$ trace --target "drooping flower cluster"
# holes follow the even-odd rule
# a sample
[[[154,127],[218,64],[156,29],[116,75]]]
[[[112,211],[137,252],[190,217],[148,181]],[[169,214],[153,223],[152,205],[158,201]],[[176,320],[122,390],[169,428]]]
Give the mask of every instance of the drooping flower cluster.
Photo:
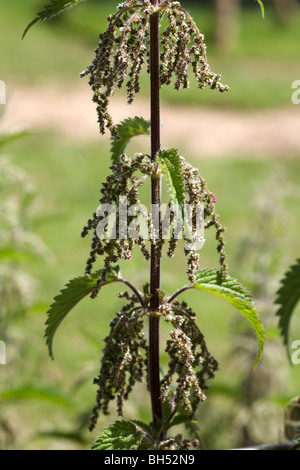
[[[167,15],[168,24],[162,34],[162,42],[163,49],[161,55],[161,71],[160,76],[161,84],[170,84],[174,74],[176,80],[174,86],[178,90],[182,87],[189,88],[188,71],[190,65],[194,75],[198,83],[198,87],[202,89],[206,86],[223,92],[229,90],[228,86],[220,84],[220,80],[221,76],[212,72],[208,63],[206,53],[206,46],[204,43],[204,35],[201,34],[193,19],[186,10],[182,8],[180,2],[169,0],[161,2],[162,14]]]
[[[166,321],[172,324],[174,328],[170,334],[170,338],[167,342],[166,352],[168,353],[170,358],[168,371],[162,382],[161,394],[163,402],[167,400],[169,396],[169,391],[176,375],[176,390],[173,400],[176,405],[181,405],[188,414],[192,415],[196,410],[199,402],[207,400],[204,393],[209,387],[206,379],[213,379],[218,368],[218,364],[214,357],[210,354],[207,348],[204,337],[196,324],[195,319],[196,315],[188,306],[185,302],[174,301],[171,305],[166,303],[161,306],[160,310]]]
[[[137,243],[140,247],[142,253],[147,260],[151,257],[146,244],[145,237],[139,236],[141,228],[138,224],[134,224],[134,233],[135,237],[131,237],[128,228],[136,219],[136,214],[130,215],[130,208],[135,207],[142,208],[138,195],[139,186],[142,185],[145,179],[153,173],[154,165],[150,163],[149,158],[143,154],[136,154],[132,160],[124,154],[121,158],[121,161],[115,164],[111,168],[112,172],[107,178],[101,189],[102,196],[100,200],[100,204],[99,209],[87,223],[82,232],[82,237],[86,237],[92,229],[93,233],[90,256],[87,262],[86,273],[90,274],[96,259],[97,255],[105,255],[104,266],[102,271],[102,275],[92,293],[92,297],[96,297],[102,283],[111,269],[111,265],[115,264],[118,260],[123,259],[127,260],[131,259],[131,253]],[[149,231],[151,234],[151,215],[144,211],[142,215],[148,226]],[[110,226],[108,215],[109,210],[115,208],[115,211],[112,224]],[[140,173],[141,177],[139,179],[135,173]],[[103,231],[100,233],[100,227]],[[105,233],[105,239],[102,238]]]
[[[153,6],[149,0],[128,0],[119,5],[115,14],[109,15],[107,30],[99,35],[100,40],[95,52],[95,57],[91,65],[81,73],[81,77],[90,76],[90,85],[93,91],[93,101],[96,103],[100,132],[104,134],[107,127],[115,138],[119,138],[118,133],[108,109],[109,101],[117,88],[122,88],[127,77],[127,103],[132,103],[134,96],[140,89],[140,74],[144,63],[148,63],[149,72],[149,19],[152,14],[159,12],[160,17],[166,16],[168,24],[162,34],[162,41],[160,81],[161,85],[171,83],[172,77],[175,77],[175,89],[185,88],[189,87],[188,72],[190,65],[200,88],[208,87],[222,91],[227,91],[228,87],[221,84],[219,75],[212,72],[207,61],[204,37],[200,32],[188,12],[182,8],[179,2],[168,0],[162,0],[157,7]]]
[[[116,399],[117,403],[118,414],[122,416],[123,402],[127,399],[134,385],[137,381],[141,382],[147,374],[147,348],[146,341],[143,329],[144,325],[143,310],[136,297],[125,292],[118,295],[127,299],[128,303],[124,305],[115,318],[111,321],[109,334],[105,340],[105,345],[102,356],[99,376],[93,382],[98,386],[97,395],[97,401],[92,415],[90,429],[94,429],[100,412],[104,414],[108,414],[108,407],[110,402]]]
[[[149,34],[149,16],[155,9],[149,0],[128,0],[118,5],[116,13],[109,16],[107,30],[99,35],[100,40],[98,46],[95,51],[95,57],[92,63],[80,76],[90,75],[90,84],[94,93],[93,99],[97,106],[98,121],[100,128],[100,132],[104,134],[106,126],[109,129],[114,137],[118,137],[117,130],[113,124],[112,119],[108,111],[109,98],[113,95],[116,89],[122,87],[127,76],[130,76],[127,85],[127,92],[128,104],[133,101],[134,94],[139,91],[139,77],[142,66],[145,61],[147,49],[146,45]]]

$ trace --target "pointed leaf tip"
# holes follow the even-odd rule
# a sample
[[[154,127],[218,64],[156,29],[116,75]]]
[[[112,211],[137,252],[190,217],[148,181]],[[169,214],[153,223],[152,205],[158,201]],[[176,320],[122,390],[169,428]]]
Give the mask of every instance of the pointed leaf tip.
[[[102,270],[101,270],[91,275],[86,275],[70,280],[65,287],[54,299],[54,301],[47,313],[48,317],[46,324],[46,329],[45,336],[50,356],[53,360],[53,341],[55,333],[58,328],[69,312],[85,297],[92,292],[97,283],[98,279],[101,278]],[[119,267],[115,267],[109,275],[103,285],[118,281],[120,277]]]
[[[24,31],[22,38],[23,40],[26,35],[33,25],[40,21],[47,21],[52,19],[67,10],[81,3],[86,0],[50,0],[48,4],[44,8],[42,11],[38,12],[36,17],[30,22]]]
[[[276,297],[275,304],[280,305],[276,313],[279,318],[279,327],[281,334],[283,338],[284,345],[288,347],[289,343],[289,336],[290,324],[293,313],[297,305],[300,300],[300,259],[298,259],[295,265],[292,265],[286,273],[281,281],[281,286],[277,292]]]
[[[264,5],[262,1],[263,0],[257,0],[260,6],[262,14],[263,19],[265,18],[265,14]]]
[[[113,163],[117,163],[120,159],[120,157],[124,152],[126,147],[131,139],[132,138],[139,135],[150,135],[150,121],[145,120],[144,118],[135,116],[134,118],[128,118],[123,121],[117,125],[117,129],[120,139],[117,140],[113,138],[111,140],[111,158]]]

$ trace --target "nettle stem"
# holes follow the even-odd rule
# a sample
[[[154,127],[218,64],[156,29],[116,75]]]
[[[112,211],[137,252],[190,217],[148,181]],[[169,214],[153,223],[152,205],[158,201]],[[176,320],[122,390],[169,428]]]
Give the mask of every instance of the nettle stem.
[[[160,305],[159,293],[160,285],[160,254],[156,246],[152,242],[151,249],[150,295],[151,293],[150,310],[154,313],[150,315],[149,328],[149,383],[151,399],[153,423],[155,425],[158,419],[163,420],[160,383],[159,333],[159,317],[156,313]],[[159,47],[159,11],[150,16],[150,72],[151,94],[151,159],[154,163],[157,158],[157,154],[160,149],[160,80]],[[161,178],[158,176],[153,176],[151,182],[151,203],[157,207],[161,205]],[[158,6],[160,0],[150,0],[154,6]],[[163,440],[163,431],[160,437]]]

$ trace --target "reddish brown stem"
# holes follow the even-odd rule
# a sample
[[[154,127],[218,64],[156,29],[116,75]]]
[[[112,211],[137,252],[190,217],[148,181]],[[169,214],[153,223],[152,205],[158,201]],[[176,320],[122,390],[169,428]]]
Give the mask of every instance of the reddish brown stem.
[[[150,72],[151,94],[151,159],[154,163],[157,158],[157,154],[160,149],[160,94],[159,51],[159,14],[158,12],[151,15],[150,20]],[[154,425],[163,418],[162,409],[160,383],[159,335],[159,316],[154,313],[150,314],[149,329],[149,384],[151,399],[153,423]],[[150,308],[152,312],[157,312],[160,305],[159,295],[160,283],[160,255],[155,245],[152,242],[151,249],[150,295],[151,293]],[[159,207],[161,203],[161,183],[160,178],[153,176],[151,183],[151,204]],[[160,0],[151,0],[154,6],[158,6]],[[163,431],[159,439],[163,439]]]

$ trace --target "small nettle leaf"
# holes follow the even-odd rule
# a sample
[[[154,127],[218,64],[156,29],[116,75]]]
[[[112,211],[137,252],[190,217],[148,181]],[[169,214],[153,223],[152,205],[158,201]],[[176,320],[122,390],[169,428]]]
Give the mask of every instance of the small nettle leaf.
[[[141,443],[143,436],[142,432],[137,430],[135,425],[129,421],[117,421],[104,430],[100,437],[91,445],[91,450],[136,450]]]
[[[254,329],[258,339],[259,345],[259,352],[254,367],[255,368],[259,361],[262,353],[264,342],[264,330],[258,313],[254,307],[252,298],[251,297],[243,285],[238,281],[228,276],[225,280],[222,280],[219,272],[214,269],[205,269],[198,271],[195,275],[196,279],[193,285],[194,288],[204,291],[209,292],[222,297],[236,307],[246,318]]]
[[[167,178],[170,194],[173,204],[178,204],[184,212],[185,196],[185,181],[184,176],[182,170],[182,166],[180,157],[176,149],[166,149],[160,151],[157,157],[163,172]]]
[[[263,0],[257,0],[261,8],[263,18],[265,17],[264,6],[263,2],[261,1]]]
[[[291,266],[281,281],[282,287],[277,291],[275,303],[280,306],[276,314],[279,318],[279,326],[285,345],[288,346],[289,342],[289,333],[291,318],[294,311],[297,305],[300,300],[300,259],[298,259],[295,265]]]
[[[50,356],[53,358],[53,339],[57,329],[70,311],[85,297],[92,292],[102,274],[102,269],[90,275],[85,275],[71,280],[60,293],[59,295],[54,298],[54,302],[47,313],[48,317],[46,323],[47,327],[45,332],[46,342],[48,346]],[[106,280],[101,284],[104,285],[120,280],[120,273],[117,266],[111,273],[107,274]]]
[[[67,10],[81,3],[86,0],[50,0],[50,2],[46,5],[42,11],[38,12],[36,17],[33,21],[29,23],[24,32],[22,37],[23,39],[31,27],[35,24],[40,21],[47,21],[52,19]]]
[[[111,154],[112,162],[116,163],[120,160],[120,156],[124,153],[126,147],[131,139],[132,138],[139,135],[150,135],[150,122],[140,117],[135,117],[126,119],[117,125],[117,131],[119,135],[120,139],[111,138]]]

